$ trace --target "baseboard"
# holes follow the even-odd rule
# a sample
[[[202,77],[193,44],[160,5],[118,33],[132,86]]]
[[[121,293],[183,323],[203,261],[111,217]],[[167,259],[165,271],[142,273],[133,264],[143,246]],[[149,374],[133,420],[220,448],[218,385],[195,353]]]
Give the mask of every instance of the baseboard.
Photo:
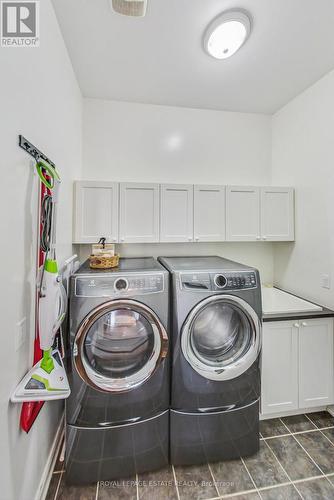
[[[334,418],[334,405],[329,405],[326,409]]]
[[[329,409],[331,407],[323,406],[319,406],[321,407],[304,408],[288,411],[280,411],[276,413],[268,414],[261,414],[260,412],[260,420],[264,420],[283,417],[298,415],[304,414],[307,413],[311,413],[328,410],[331,413]]]
[[[45,500],[48,490],[52,475],[59,452],[62,444],[64,433],[64,414],[61,419],[50,451],[48,459],[47,459],[35,497],[35,500]]]

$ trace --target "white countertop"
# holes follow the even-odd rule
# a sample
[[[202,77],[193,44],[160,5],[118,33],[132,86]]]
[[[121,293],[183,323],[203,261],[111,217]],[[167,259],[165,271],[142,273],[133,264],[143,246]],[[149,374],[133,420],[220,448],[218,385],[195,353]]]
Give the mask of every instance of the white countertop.
[[[262,286],[262,306],[264,314],[273,314],[296,313],[319,311],[323,309],[322,307],[314,304],[283,291],[276,288],[270,287]]]

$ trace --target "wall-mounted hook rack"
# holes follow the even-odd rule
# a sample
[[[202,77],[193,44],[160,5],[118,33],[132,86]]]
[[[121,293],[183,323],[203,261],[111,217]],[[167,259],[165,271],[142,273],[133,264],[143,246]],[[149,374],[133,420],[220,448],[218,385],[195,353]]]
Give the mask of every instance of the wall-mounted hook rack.
[[[44,160],[46,162],[50,165],[54,167],[55,167],[55,163],[51,161],[48,157],[37,148],[29,141],[23,136],[19,134],[19,146],[23,149],[37,161],[40,159]]]

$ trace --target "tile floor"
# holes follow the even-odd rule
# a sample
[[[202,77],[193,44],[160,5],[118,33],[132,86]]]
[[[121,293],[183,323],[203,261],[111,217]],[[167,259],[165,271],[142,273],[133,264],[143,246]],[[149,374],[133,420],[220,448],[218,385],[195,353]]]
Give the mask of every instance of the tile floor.
[[[65,485],[61,463],[57,462],[46,500],[160,500],[164,499],[187,500],[202,500],[224,498],[230,498],[236,500],[334,500],[334,418],[325,411],[311,414],[294,416],[263,421],[260,425],[261,437],[260,450],[258,454],[252,457],[225,462],[189,467],[171,467],[152,473],[143,474],[121,481],[106,482],[84,487],[69,487]]]

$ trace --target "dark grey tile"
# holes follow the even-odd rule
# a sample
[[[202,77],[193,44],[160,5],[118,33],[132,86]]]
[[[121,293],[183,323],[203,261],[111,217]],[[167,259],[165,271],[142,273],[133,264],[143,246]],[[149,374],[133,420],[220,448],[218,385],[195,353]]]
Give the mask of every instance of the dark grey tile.
[[[58,485],[61,479],[61,473],[57,473],[52,475],[48,490],[45,500],[54,500]]]
[[[323,472],[325,474],[334,473],[334,446],[328,440],[319,430],[315,432],[300,434],[295,436],[298,441],[317,464]]]
[[[59,450],[56,461],[54,469],[54,472],[57,472],[64,471],[65,467],[64,465],[64,461],[60,461],[60,458],[63,447],[63,441],[62,443]]]
[[[100,481],[98,491],[98,500],[133,500],[137,499],[137,490],[136,477],[134,477],[125,479],[105,481]]]
[[[334,428],[329,428],[331,429],[325,429],[321,431],[334,445]]]
[[[190,499],[194,500],[207,499],[219,496],[217,491],[213,483],[213,480],[207,464],[204,465],[183,467],[183,466],[174,467],[180,498],[180,500]]]
[[[222,495],[255,489],[254,485],[245,467],[240,459],[209,464],[215,480],[218,491]]]
[[[273,418],[275,419],[264,420],[260,421],[260,432],[263,437],[270,437],[289,433],[289,430],[287,429],[279,418]]]
[[[172,467],[168,467],[161,470],[149,473],[141,474],[138,477],[138,489],[139,499],[146,500],[154,500],[159,499],[163,500],[168,499],[173,499],[177,500],[177,492],[176,488],[173,474]]]
[[[97,484],[92,485],[78,486],[70,486],[66,485],[65,481],[64,476],[62,476],[56,500],[95,500],[96,496]]]
[[[279,463],[264,441],[260,441],[260,449],[257,454],[244,460],[248,470],[258,488],[270,486],[281,483],[288,482],[289,480]]]
[[[65,470],[65,468],[64,461],[57,460],[55,465],[54,472],[58,472],[58,473],[66,471]]]
[[[255,492],[251,492],[253,493],[247,493],[231,497],[231,500],[260,500],[261,498],[259,494]]]
[[[278,437],[267,441],[268,444],[273,451],[280,462],[289,475],[292,480],[296,480],[316,476],[321,474],[320,470],[316,466],[304,451],[299,444],[294,438],[293,436],[286,436],[284,437]]]
[[[282,420],[291,432],[307,431],[308,430],[314,429],[317,427],[304,415],[293,415],[295,416],[290,416],[282,418]]]
[[[301,494],[304,500],[334,500],[334,489],[333,487],[326,478],[321,478],[313,480],[297,483],[296,482],[296,487]]]
[[[261,490],[261,496],[262,500],[300,500],[301,498],[300,494],[297,491],[292,484],[288,484],[290,485],[281,486],[269,489],[270,490]]]
[[[320,428],[334,426],[334,417],[330,415],[327,411],[323,411],[321,412],[309,413],[307,415],[318,428]]]

